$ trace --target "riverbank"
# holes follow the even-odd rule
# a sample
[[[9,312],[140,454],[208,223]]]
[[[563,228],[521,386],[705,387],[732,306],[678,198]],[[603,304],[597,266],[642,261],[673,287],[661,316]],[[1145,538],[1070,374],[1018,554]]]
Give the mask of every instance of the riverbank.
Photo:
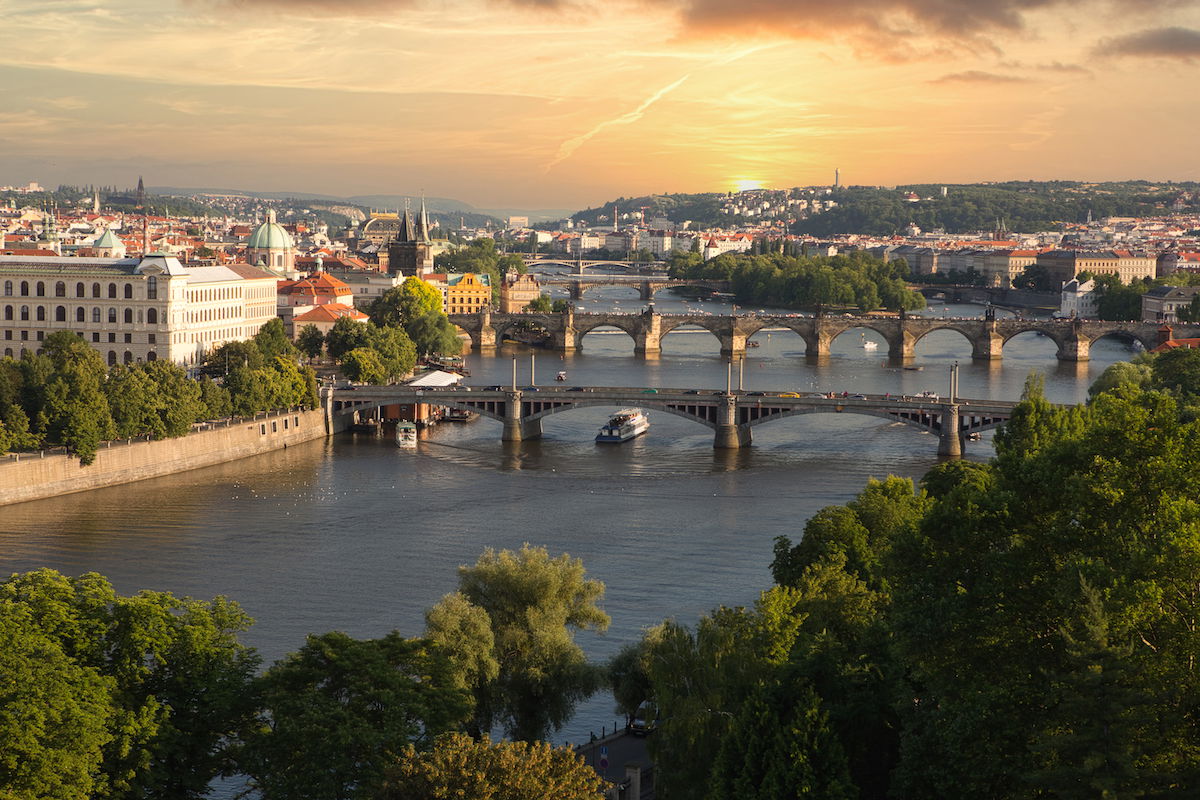
[[[184,437],[159,440],[123,440],[102,445],[93,464],[82,467],[78,458],[62,452],[14,453],[0,459],[0,506],[47,498],[170,475],[265,453],[326,436],[334,432],[338,422],[322,409],[310,410],[291,410],[208,423]]]

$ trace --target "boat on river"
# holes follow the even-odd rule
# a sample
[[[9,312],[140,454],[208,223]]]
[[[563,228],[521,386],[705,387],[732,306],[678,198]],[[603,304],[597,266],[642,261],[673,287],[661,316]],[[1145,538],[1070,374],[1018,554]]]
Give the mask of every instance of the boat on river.
[[[878,346],[876,342],[873,341],[866,338],[864,333],[861,336],[862,346],[864,350],[868,351],[872,351],[876,350]]]
[[[399,448],[404,449],[415,449],[417,446],[417,431],[416,426],[411,422],[403,421],[397,424],[396,431],[396,443]]]
[[[625,409],[612,416],[606,424],[601,427],[595,438],[596,443],[619,443],[627,441],[643,434],[649,429],[649,423],[645,414],[639,409]]]

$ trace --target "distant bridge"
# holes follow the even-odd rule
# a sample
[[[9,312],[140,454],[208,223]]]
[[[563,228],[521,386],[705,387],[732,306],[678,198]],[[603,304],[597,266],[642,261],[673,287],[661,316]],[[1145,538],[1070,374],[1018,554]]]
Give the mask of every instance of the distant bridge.
[[[540,275],[536,278],[541,286],[567,287],[571,299],[580,300],[586,290],[597,287],[623,286],[638,289],[640,300],[647,301],[651,300],[656,292],[665,288],[694,288],[703,289],[709,292],[728,292],[730,282],[721,280],[657,278],[628,276],[573,276],[551,277]]]
[[[603,267],[635,272],[652,273],[665,273],[667,265],[664,261],[647,262],[627,260],[573,258],[562,256],[546,256],[522,254],[521,257],[528,267],[543,266],[560,266],[572,270],[577,274],[583,274],[585,270],[597,267]]]
[[[585,335],[600,328],[623,330],[633,339],[637,354],[660,353],[662,337],[683,325],[706,329],[718,339],[723,356],[743,357],[748,339],[759,331],[784,329],[794,331],[805,341],[807,356],[828,357],[833,340],[848,330],[864,329],[876,332],[887,342],[889,358],[896,360],[912,359],[918,342],[933,331],[950,330],[961,334],[971,344],[973,360],[1001,360],[1004,344],[1021,333],[1037,332],[1051,339],[1057,346],[1056,356],[1060,361],[1082,362],[1090,359],[1090,347],[1095,341],[1110,336],[1151,349],[1161,343],[1160,323],[1112,322],[1071,319],[1062,320],[907,317],[833,315],[818,316],[746,314],[740,315],[635,313],[584,313],[570,309],[562,313],[499,313],[486,310],[476,314],[451,314],[450,320],[469,335],[474,349],[492,349],[511,331],[520,326],[540,328],[549,335],[548,346],[562,352],[578,349]],[[1177,337],[1200,336],[1200,325],[1177,325]]]
[[[878,395],[846,397],[800,396],[796,393],[755,393],[630,387],[539,387],[482,389],[463,386],[430,388],[399,385],[391,386],[359,386],[332,390],[334,414],[353,414],[389,405],[428,404],[471,411],[503,423],[503,441],[522,441],[542,436],[541,420],[550,415],[585,407],[636,407],[660,411],[696,422],[714,430],[714,448],[735,449],[750,445],[753,427],[800,414],[823,413],[847,413],[874,416],[937,434],[939,456],[960,457],[964,442],[970,435],[995,428],[1010,419],[1015,403],[1004,401],[966,400]]]

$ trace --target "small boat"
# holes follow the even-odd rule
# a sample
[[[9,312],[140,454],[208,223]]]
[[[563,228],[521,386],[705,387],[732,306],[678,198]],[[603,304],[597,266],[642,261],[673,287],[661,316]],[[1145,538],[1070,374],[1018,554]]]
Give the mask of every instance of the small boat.
[[[396,433],[396,442],[397,446],[403,449],[415,449],[417,446],[417,430],[414,424],[405,420],[397,424]]]
[[[560,371],[556,374],[555,381],[558,382],[565,382],[567,375],[566,371]]]
[[[444,416],[445,421],[450,422],[473,422],[480,416],[476,413],[465,409],[449,408],[446,412]]]
[[[746,347],[751,348],[756,348],[760,347],[760,342],[756,341],[746,341]]]
[[[923,370],[923,366],[915,365],[907,365],[902,368],[907,371],[919,371]]]
[[[639,409],[625,409],[612,416],[606,424],[601,427],[595,438],[596,443],[619,443],[627,441],[643,434],[649,429],[649,423],[645,414]]]

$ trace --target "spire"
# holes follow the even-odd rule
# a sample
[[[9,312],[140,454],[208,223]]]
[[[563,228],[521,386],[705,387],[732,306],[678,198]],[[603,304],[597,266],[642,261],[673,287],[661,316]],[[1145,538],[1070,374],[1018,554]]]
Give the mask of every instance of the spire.
[[[418,241],[425,243],[430,243],[430,238],[429,231],[430,227],[424,196],[422,193],[421,202],[420,213],[418,221]]]
[[[400,226],[397,234],[396,241],[401,242],[412,242],[419,241],[419,232],[415,228],[408,199],[406,198],[404,211],[401,217]]]
[[[145,203],[145,192],[143,180],[141,176],[139,176],[136,192],[136,208],[143,208]]]

